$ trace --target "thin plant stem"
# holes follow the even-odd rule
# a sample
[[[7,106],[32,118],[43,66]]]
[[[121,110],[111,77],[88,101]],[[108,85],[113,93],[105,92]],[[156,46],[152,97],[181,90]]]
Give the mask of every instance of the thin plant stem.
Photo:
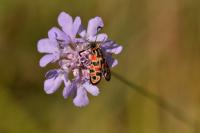
[[[189,126],[193,129],[195,129],[195,126],[192,120],[187,117],[186,116],[182,111],[159,96],[154,94],[146,89],[140,86],[139,86],[132,82],[126,79],[120,75],[114,72],[112,72],[112,75],[119,80],[125,84],[139,93],[149,99],[154,102],[158,105],[164,110],[174,117],[175,118],[179,120]]]

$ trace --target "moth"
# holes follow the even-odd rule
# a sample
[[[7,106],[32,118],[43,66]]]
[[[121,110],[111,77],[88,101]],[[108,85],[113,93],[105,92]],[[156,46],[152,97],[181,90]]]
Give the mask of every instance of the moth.
[[[81,57],[82,67],[85,68],[89,69],[89,73],[90,79],[91,84],[95,85],[99,83],[101,81],[102,75],[108,82],[111,78],[111,72],[107,62],[104,56],[100,46],[104,41],[100,42],[97,41],[97,37],[96,35],[96,40],[93,42],[89,42],[91,41],[87,40],[88,45],[85,47],[87,47],[86,49],[79,52],[80,57]],[[81,54],[84,52],[86,52],[85,51],[89,51],[88,57],[84,57],[86,56]],[[97,27],[97,31],[98,33],[99,29],[102,29],[102,27]],[[89,60],[89,61],[87,60],[88,58]]]
[[[91,84],[95,85],[99,83],[101,81],[102,75],[108,82],[111,78],[111,74],[110,69],[107,63],[100,46],[103,43],[101,42],[97,42],[96,40],[93,42],[89,42],[88,40],[88,43],[85,49],[80,51],[79,52],[80,59],[81,63],[81,68],[85,69],[89,69],[89,75]],[[75,44],[69,44],[69,45],[72,49],[77,50],[77,49],[79,43]],[[59,43],[59,47],[62,48],[62,40],[57,40]],[[83,46],[83,45],[84,44],[80,45]],[[89,54],[84,54],[87,53]]]
[[[95,85],[99,83],[101,81],[102,75],[108,82],[111,78],[111,74],[110,69],[107,63],[105,57],[104,59],[103,53],[100,47],[100,45],[101,43],[94,41],[96,42],[91,42],[90,45],[91,54],[89,55],[89,59],[91,62],[90,67],[89,65],[90,80],[91,84]]]
[[[96,42],[89,42],[87,48],[88,46],[88,48],[81,51],[79,53],[80,58],[82,63],[81,67],[89,70],[89,75],[91,84],[95,85],[99,83],[101,81],[102,75],[108,82],[111,78],[111,74],[110,69],[101,49],[100,46],[102,42],[98,42],[94,41]]]

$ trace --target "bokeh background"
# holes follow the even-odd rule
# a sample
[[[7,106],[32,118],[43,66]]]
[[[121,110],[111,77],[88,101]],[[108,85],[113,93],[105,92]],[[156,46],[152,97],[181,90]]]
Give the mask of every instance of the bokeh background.
[[[0,133],[200,133],[200,42],[200,0],[83,0],[0,0]],[[41,68],[37,64],[42,55],[37,52],[37,40],[47,37],[47,33],[50,28],[57,25],[57,17],[61,11],[66,11],[74,17],[80,15],[85,26],[87,21],[94,16],[101,16],[106,24],[103,31],[107,33],[109,37],[125,47],[121,54],[116,56],[119,60],[119,65],[112,70],[131,84],[135,84],[143,88],[143,91],[138,91],[136,87],[130,85],[113,75],[111,82],[102,81],[99,85],[101,92],[98,97],[90,97],[90,103],[87,107],[81,108],[75,107],[72,103],[72,99],[63,100],[62,95],[62,87],[54,94],[50,95],[44,94],[43,87],[44,75],[47,70],[53,67]],[[169,106],[163,106],[159,99],[164,100]],[[154,95],[145,95],[146,91]],[[154,98],[155,95],[160,98]]]

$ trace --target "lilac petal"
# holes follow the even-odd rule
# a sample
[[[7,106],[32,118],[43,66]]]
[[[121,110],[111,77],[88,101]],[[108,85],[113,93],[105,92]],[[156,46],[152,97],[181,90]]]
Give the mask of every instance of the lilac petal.
[[[80,25],[78,33],[83,39],[86,35],[86,31],[83,25]]]
[[[113,59],[112,57],[113,56],[109,54],[109,56],[108,54],[106,60],[110,68],[114,67],[118,64],[118,60],[117,59]]]
[[[44,67],[51,62],[53,62],[58,59],[57,58],[55,55],[51,54],[46,54],[48,55],[44,55],[40,60],[39,63],[40,67]]]
[[[50,29],[48,33],[48,37],[53,40],[67,41],[69,41],[69,38],[66,34],[56,27],[54,27]]]
[[[74,37],[73,42],[78,44],[79,45],[80,44],[81,45],[86,43],[85,40],[86,39],[80,38],[75,38]]]
[[[99,91],[98,87],[91,84],[87,82],[86,81],[83,85],[83,86],[88,92],[94,96],[97,96],[99,93]]]
[[[80,17],[76,17],[73,24],[72,34],[73,36],[71,37],[75,38],[75,37],[78,32],[81,25],[81,21]]]
[[[56,77],[49,79],[45,80],[44,85],[44,89],[47,94],[51,94],[55,92],[60,86],[62,82],[62,76],[58,75],[60,76],[58,76],[55,78]]]
[[[65,86],[63,92],[63,97],[66,99],[71,95],[75,86],[73,84],[72,85],[70,81],[65,82],[67,81],[63,82],[65,83]]]
[[[123,48],[122,46],[117,46],[117,47],[109,49],[104,50],[109,53],[117,54],[122,53],[120,52],[124,49]]]
[[[117,54],[122,53],[120,52],[124,49],[123,48],[122,46],[117,44],[113,41],[108,41],[102,45],[102,48],[105,52]]]
[[[98,31],[97,31],[100,26],[102,28],[104,25],[103,21],[100,17],[96,17],[91,19],[90,19],[88,23],[87,34],[89,36],[95,36],[96,35]]]
[[[113,64],[110,64],[112,68],[116,66],[118,64],[118,60],[116,59],[114,59],[112,63]]]
[[[50,79],[54,77],[57,77],[59,75],[58,70],[54,69],[53,70],[49,70],[45,75],[46,79]]]
[[[58,51],[57,45],[56,41],[49,40],[48,38],[44,38],[46,39],[42,39],[38,41],[37,48],[40,53],[53,53],[57,51]]]
[[[93,42],[97,41],[98,42],[102,42],[106,41],[108,37],[107,34],[101,33],[103,34],[99,34],[95,36],[89,36],[88,40]]]
[[[78,77],[79,75],[79,69],[74,69],[73,72],[74,77]]]
[[[86,90],[82,87],[79,87],[77,90],[77,94],[73,101],[73,102],[76,106],[81,107],[85,106],[89,104],[89,99],[88,99]]]
[[[73,21],[72,17],[68,14],[64,12],[61,12],[59,16],[58,17],[58,22],[59,24],[62,28],[65,33],[70,36],[72,35]]]

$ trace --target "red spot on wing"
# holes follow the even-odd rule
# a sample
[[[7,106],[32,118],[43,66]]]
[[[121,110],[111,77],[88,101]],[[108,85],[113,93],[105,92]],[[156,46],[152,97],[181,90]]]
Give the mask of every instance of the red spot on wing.
[[[90,73],[90,76],[96,76],[96,74],[94,73]]]
[[[101,68],[99,67],[95,67],[95,71],[100,71]]]
[[[97,56],[95,55],[91,55],[91,60],[92,60],[96,61],[97,60]]]
[[[92,65],[91,64],[90,69],[94,69],[94,66]]]

